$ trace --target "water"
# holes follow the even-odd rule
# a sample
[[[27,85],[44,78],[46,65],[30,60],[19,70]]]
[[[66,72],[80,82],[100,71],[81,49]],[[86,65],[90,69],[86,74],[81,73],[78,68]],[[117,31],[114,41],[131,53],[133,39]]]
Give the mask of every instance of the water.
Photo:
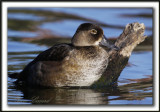
[[[152,17],[147,18],[142,16],[128,17],[121,16],[127,14],[131,15],[140,14],[144,13],[152,16],[152,9],[137,9],[109,8],[31,8],[19,9],[15,10],[13,8],[9,10],[8,17],[9,21],[8,30],[8,73],[12,73],[19,72],[31,61],[41,52],[45,50],[49,47],[48,41],[46,41],[31,43],[28,39],[33,39],[38,37],[42,37],[46,38],[51,36],[72,37],[76,29],[81,23],[86,22],[93,22],[93,21],[107,25],[102,27],[104,30],[105,35],[109,38],[115,38],[119,36],[122,32],[126,24],[138,21],[139,22],[143,22],[147,28],[144,35],[152,36]],[[118,87],[116,88],[86,89],[81,88],[75,89],[69,89],[65,88],[57,89],[36,89],[25,87],[27,88],[16,87],[14,84],[15,79],[8,78],[8,105],[20,105],[43,104],[56,104],[61,105],[72,104],[89,105],[93,104],[116,105],[123,105],[127,104],[132,105],[153,105],[152,80],[152,51],[148,49],[142,50],[135,50],[132,54],[129,60],[129,64],[125,67],[120,76],[118,80]],[[64,39],[58,42],[63,42],[66,40]],[[52,15],[49,13],[51,12],[55,13]],[[21,27],[19,23],[24,24]],[[43,42],[43,45],[39,44]]]

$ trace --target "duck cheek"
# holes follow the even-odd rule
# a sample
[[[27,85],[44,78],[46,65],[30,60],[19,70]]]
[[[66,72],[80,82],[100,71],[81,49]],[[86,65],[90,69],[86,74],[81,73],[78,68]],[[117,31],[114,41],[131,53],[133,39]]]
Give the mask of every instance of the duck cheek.
[[[99,43],[101,42],[97,41],[93,44],[95,45],[99,45]]]
[[[95,41],[94,45],[100,45],[100,43],[102,40],[102,38],[100,38],[96,41]]]

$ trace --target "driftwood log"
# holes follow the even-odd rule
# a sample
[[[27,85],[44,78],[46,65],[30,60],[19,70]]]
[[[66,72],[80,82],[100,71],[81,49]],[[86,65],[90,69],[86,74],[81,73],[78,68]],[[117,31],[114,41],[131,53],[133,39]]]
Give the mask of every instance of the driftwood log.
[[[114,45],[118,47],[120,49],[117,51],[111,51],[110,53],[110,57],[108,66],[106,70],[99,80],[95,83],[94,82],[93,87],[98,86],[102,87],[105,86],[110,86],[116,84],[117,81],[120,74],[124,68],[127,64],[130,56],[134,48],[139,44],[144,41],[147,36],[144,36],[144,33],[145,27],[143,23],[141,24],[140,24],[136,22],[134,23],[128,24],[125,28],[122,34],[119,36],[114,44]]]

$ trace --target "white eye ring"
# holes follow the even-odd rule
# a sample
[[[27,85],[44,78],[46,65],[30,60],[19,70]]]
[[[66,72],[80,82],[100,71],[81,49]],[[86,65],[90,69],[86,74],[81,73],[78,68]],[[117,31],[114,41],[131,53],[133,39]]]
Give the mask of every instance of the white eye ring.
[[[91,31],[92,34],[97,34],[97,30],[93,29]]]

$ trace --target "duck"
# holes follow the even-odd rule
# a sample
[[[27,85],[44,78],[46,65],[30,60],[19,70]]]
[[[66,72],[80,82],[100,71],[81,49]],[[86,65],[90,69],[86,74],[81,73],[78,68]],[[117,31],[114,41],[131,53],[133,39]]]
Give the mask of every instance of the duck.
[[[71,40],[71,43],[67,44],[67,43],[56,44],[54,45],[50,48],[42,52],[32,61],[17,75],[17,79],[16,83],[24,83],[32,87],[85,87],[90,86],[100,78],[104,72],[108,65],[109,59],[109,51],[113,49],[108,41],[104,35],[103,29],[98,25],[97,24],[89,23],[82,23],[77,29]]]

